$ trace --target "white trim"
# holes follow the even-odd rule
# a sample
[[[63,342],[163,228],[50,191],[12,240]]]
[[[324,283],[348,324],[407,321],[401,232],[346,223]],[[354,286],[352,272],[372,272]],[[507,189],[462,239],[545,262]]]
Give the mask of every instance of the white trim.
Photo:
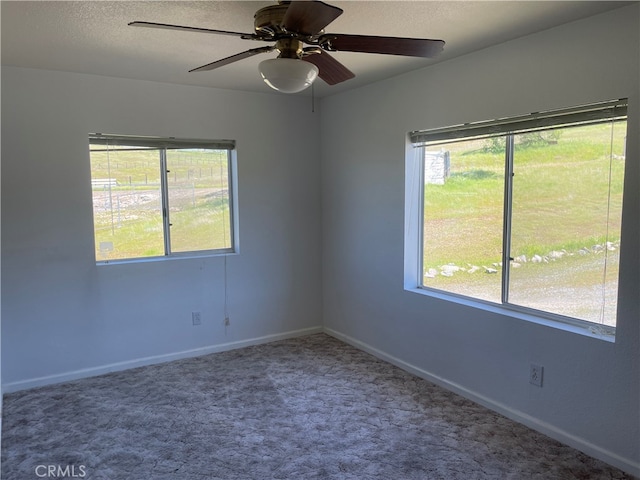
[[[404,286],[406,290],[421,284],[420,271],[422,264],[421,259],[420,230],[423,204],[420,200],[420,194],[422,190],[423,172],[422,148],[413,148],[407,137],[405,148],[405,175],[404,242]]]
[[[502,415],[537,431],[566,445],[581,451],[633,475],[640,477],[640,463],[624,457],[596,445],[582,438],[567,432],[555,426],[509,406],[480,394],[461,385],[446,379],[389,354],[361,341],[332,329],[324,327],[325,333],[366,352],[380,359],[388,362],[406,371],[464,397]]]
[[[239,225],[239,204],[238,181],[237,149],[233,149],[229,151],[229,163],[231,182],[230,209],[232,217],[231,233],[232,237],[231,239],[233,243],[231,247],[234,254],[239,254],[240,252],[239,234],[240,230]]]
[[[598,324],[590,324],[586,321],[583,321],[584,325],[578,325],[580,321],[572,322],[565,320],[555,320],[552,314],[548,312],[536,311],[535,314],[529,313],[522,308],[515,305],[506,305],[498,304],[470,297],[448,293],[448,292],[425,288],[409,287],[405,285],[405,291],[446,301],[486,311],[500,315],[505,315],[515,319],[527,321],[536,324],[586,336],[590,338],[607,341],[611,343],[615,343],[615,334],[610,334]]]
[[[224,257],[238,255],[239,252],[229,249],[222,249],[218,250],[205,250],[189,252],[182,252],[172,253],[169,255],[165,255],[149,257],[125,258],[121,259],[103,260],[96,261],[97,267],[116,265],[145,263],[195,259],[197,260],[207,258]]]
[[[9,393],[47,385],[65,382],[134,368],[189,358],[242,348],[261,344],[319,333],[323,333],[323,328],[319,326],[296,330],[238,341],[226,343],[166,354],[146,357],[89,368],[72,371],[64,373],[13,382],[2,385],[2,393]]]

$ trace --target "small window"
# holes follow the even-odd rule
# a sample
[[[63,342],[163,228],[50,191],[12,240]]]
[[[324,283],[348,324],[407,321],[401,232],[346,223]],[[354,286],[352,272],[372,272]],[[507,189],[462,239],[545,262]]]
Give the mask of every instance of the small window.
[[[419,222],[418,287],[476,299],[585,326],[596,325],[600,333],[613,333],[616,321],[626,133],[626,99],[578,108],[428,131],[412,132],[411,137],[419,163]]]
[[[105,262],[160,257],[229,253],[236,249],[234,194],[234,143],[230,141],[185,140],[93,134],[89,137],[96,261]]]

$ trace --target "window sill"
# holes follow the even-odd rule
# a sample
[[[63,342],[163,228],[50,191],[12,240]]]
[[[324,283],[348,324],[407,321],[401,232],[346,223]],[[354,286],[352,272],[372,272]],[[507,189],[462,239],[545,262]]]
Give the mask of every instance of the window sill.
[[[183,254],[174,254],[166,256],[160,256],[128,259],[101,260],[95,262],[97,266],[103,266],[129,264],[161,262],[169,261],[182,260],[210,258],[238,255],[240,253],[236,251],[213,251],[209,252],[196,253],[192,252]]]
[[[557,318],[551,315],[547,316],[543,316],[541,311],[538,315],[521,310],[516,306],[507,306],[456,295],[445,292],[423,288],[415,287],[405,287],[405,291],[434,298],[501,315],[565,331],[608,342],[615,343],[615,329],[612,334],[602,330],[598,324],[591,324],[585,321],[583,326],[581,320],[575,320],[575,324]]]

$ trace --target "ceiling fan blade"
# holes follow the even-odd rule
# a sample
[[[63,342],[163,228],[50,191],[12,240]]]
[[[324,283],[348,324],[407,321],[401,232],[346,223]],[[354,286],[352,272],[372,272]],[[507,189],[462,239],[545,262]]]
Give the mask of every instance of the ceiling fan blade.
[[[330,23],[343,13],[343,10],[337,7],[329,5],[321,1],[291,1],[287,9],[282,22],[283,27],[290,32],[294,32],[305,35],[316,35]]]
[[[218,30],[209,29],[196,27],[192,27],[168,24],[140,21],[129,22],[128,26],[167,29],[193,32],[202,33],[209,33],[225,35],[235,36],[247,39],[258,39],[261,38],[254,34],[249,34],[237,32]]]
[[[443,49],[445,42],[441,40],[419,39],[411,38],[371,36],[361,35],[339,34],[325,34],[319,37],[319,44],[325,49],[329,51],[343,51],[384,54],[409,56],[429,58],[437,56]]]
[[[229,64],[243,59],[251,57],[255,55],[268,52],[273,51],[275,47],[271,46],[267,46],[248,50],[213,62],[196,68],[189,71],[190,72],[207,71],[215,69]]]
[[[319,70],[318,76],[329,85],[334,85],[355,77],[355,74],[327,53],[321,50],[319,53],[310,54],[303,57],[301,59],[317,66]]]

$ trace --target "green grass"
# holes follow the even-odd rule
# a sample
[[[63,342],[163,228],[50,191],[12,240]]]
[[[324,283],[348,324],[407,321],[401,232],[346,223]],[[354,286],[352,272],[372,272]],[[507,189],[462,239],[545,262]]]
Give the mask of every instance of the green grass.
[[[156,256],[164,255],[164,239],[160,195],[160,171],[159,150],[142,150],[124,151],[113,150],[108,152],[91,152],[92,179],[114,179],[118,184],[108,187],[94,187],[94,222],[96,238],[96,259],[102,260]],[[230,248],[230,226],[227,176],[228,160],[226,151],[211,151],[189,150],[185,151],[169,151],[167,155],[168,183],[171,227],[170,231],[172,252]],[[100,245],[104,242],[112,242],[113,251],[100,251]]]
[[[595,239],[602,239],[606,228],[609,182],[609,151],[597,141],[609,141],[610,129],[606,126],[581,127],[581,136],[572,129],[565,130],[556,145],[516,148],[512,231],[512,257],[536,250],[540,253],[564,248],[569,249],[579,244],[588,244]],[[427,268],[453,262],[479,264],[495,261],[501,257],[502,239],[504,177],[504,155],[484,152],[478,141],[454,146],[451,150],[451,176],[444,185],[426,185],[425,190],[425,230],[424,261]],[[624,161],[614,160],[612,164],[611,215],[612,221],[609,225],[609,239],[619,239]],[[614,152],[622,152],[623,131],[618,129]]]
[[[157,256],[164,255],[163,228],[160,211],[155,209],[147,211],[136,211],[136,218],[130,220],[121,218],[119,223],[116,215],[112,226],[110,214],[96,216],[96,259],[103,260]],[[228,204],[215,201],[203,202],[171,213],[171,239],[172,251],[181,252],[208,249],[220,249],[230,247],[230,228]],[[114,250],[108,253],[100,252],[100,242],[113,242]]]
[[[158,150],[146,150],[124,151],[113,150],[108,152],[104,151],[91,152],[91,165],[92,179],[116,179],[118,186],[142,186],[146,184],[160,185],[160,166]],[[193,183],[197,186],[218,186],[225,182],[227,165],[227,150],[211,151],[196,151],[169,151],[167,157],[168,179],[169,183]]]
[[[610,124],[562,129],[556,143],[523,145],[515,142],[511,242],[511,256],[544,256],[553,250],[574,253],[584,247],[619,241],[620,235],[624,165],[622,155],[626,131],[617,124],[612,134]],[[470,265],[490,266],[502,260],[504,173],[504,152],[495,152],[486,141],[472,140],[444,146],[450,151],[451,167],[450,176],[444,185],[426,184],[424,195],[424,272],[431,268],[439,270],[442,265],[453,264],[463,267]],[[520,270],[513,269],[514,275],[522,282],[541,282],[548,274],[577,286],[592,286],[603,280],[602,263],[579,255],[568,255],[549,263],[528,264]],[[485,292],[499,302],[500,275],[456,275],[449,277],[425,278],[425,285],[465,294],[470,291]],[[608,265],[617,279],[617,257]],[[582,272],[580,276],[563,273],[562,269]]]

